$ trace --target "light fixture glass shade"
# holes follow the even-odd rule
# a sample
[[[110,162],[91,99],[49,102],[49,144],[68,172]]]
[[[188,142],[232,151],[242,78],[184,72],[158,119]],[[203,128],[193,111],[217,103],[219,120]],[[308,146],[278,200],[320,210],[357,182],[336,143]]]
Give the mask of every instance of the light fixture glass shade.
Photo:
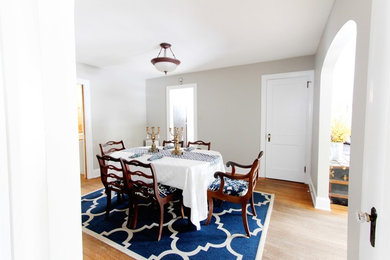
[[[161,48],[159,55],[155,58],[152,59],[151,62],[155,67],[158,71],[164,72],[166,74],[176,69],[176,68],[180,63],[180,62],[175,56],[172,51],[170,47],[171,45],[167,43],[162,43],[160,44]],[[170,48],[172,54],[174,58],[167,57],[166,54],[166,49]],[[164,50],[164,56],[159,57],[162,50]]]
[[[155,68],[160,71],[165,73],[170,72],[176,69],[177,65],[178,64],[171,62],[173,61],[156,61],[154,64]]]

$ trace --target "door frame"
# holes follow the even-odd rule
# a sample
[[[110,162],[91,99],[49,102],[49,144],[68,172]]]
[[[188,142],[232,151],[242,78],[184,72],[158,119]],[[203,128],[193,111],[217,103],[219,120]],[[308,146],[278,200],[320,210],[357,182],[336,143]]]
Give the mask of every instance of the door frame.
[[[93,148],[92,139],[93,135],[92,134],[91,101],[91,97],[90,84],[89,80],[82,79],[77,77],[77,83],[83,85],[83,93],[84,115],[84,126],[85,160],[85,164],[86,164],[85,168],[87,169],[86,174],[87,179],[98,177],[93,172]]]
[[[166,126],[167,140],[169,140],[173,139],[173,137],[169,132],[170,118],[169,120],[170,114],[170,102],[169,91],[173,89],[192,88],[194,89],[194,135],[194,139],[197,140],[197,120],[197,84],[195,83],[190,83],[188,84],[177,85],[171,86],[167,86],[166,89]],[[184,144],[185,146],[188,144]]]
[[[312,135],[313,104],[313,94],[314,70],[308,70],[306,71],[301,71],[285,73],[269,74],[262,75],[261,80],[261,104],[260,137],[260,149],[264,151],[264,155],[267,156],[266,147],[266,118],[267,106],[266,102],[267,92],[267,84],[268,80],[281,79],[306,76],[308,77],[310,83],[308,88],[309,90],[307,103],[308,103],[306,132],[307,140],[305,152],[306,169],[305,178],[305,183],[310,184],[312,183],[311,178],[311,157]],[[266,160],[263,160],[260,169],[260,177],[267,177],[265,164]]]

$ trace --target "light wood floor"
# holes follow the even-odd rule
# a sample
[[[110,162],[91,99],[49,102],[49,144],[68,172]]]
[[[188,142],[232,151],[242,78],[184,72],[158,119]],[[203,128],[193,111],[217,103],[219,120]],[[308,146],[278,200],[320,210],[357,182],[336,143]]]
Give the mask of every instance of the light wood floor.
[[[347,208],[343,206],[333,205],[330,212],[314,209],[312,204],[308,186],[304,184],[270,179],[261,179],[258,183],[256,190],[274,194],[275,196],[274,204],[269,227],[267,234],[263,255],[263,259],[346,259],[347,255]],[[83,254],[85,260],[98,259],[110,260],[111,259],[133,259],[128,256],[89,235],[83,233]],[[102,187],[100,178],[89,180],[81,179],[81,186],[82,194],[86,194]]]

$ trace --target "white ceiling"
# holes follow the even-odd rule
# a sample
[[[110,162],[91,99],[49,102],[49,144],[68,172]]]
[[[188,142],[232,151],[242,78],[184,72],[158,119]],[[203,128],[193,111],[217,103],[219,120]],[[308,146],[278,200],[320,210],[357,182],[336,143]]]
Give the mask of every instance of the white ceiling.
[[[293,57],[315,54],[323,30],[333,4],[334,0],[243,0],[239,1],[227,0],[87,0],[76,0],[75,14],[76,36],[76,56],[77,62],[103,68],[123,69],[131,75],[140,79],[163,76],[151,65],[150,60],[158,55],[160,42],[171,42],[173,51],[182,64],[172,73],[184,73]]]

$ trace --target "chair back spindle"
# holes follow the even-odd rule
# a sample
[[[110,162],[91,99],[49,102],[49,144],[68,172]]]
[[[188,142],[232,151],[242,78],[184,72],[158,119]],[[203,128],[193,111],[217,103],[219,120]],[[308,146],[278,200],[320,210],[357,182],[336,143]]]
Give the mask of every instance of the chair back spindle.
[[[107,155],[113,152],[118,151],[126,149],[125,148],[123,140],[119,140],[121,141],[109,141],[103,144],[99,144],[100,149],[101,153],[102,156]]]
[[[189,141],[187,145],[187,147],[190,147],[192,145],[196,145],[197,149],[202,149],[199,147],[203,146],[207,147],[207,150],[210,150],[211,144],[211,142],[205,142],[201,140],[196,140],[198,141],[191,142]]]
[[[128,161],[120,158],[124,176],[125,184],[130,193],[131,202],[129,206],[129,214],[127,226],[130,228],[132,218],[132,228],[136,228],[136,226],[138,215],[138,200],[157,202],[160,209],[159,231],[157,240],[160,241],[162,232],[164,215],[164,205],[173,200],[176,189],[165,185],[160,185],[157,181],[153,164],[146,164],[136,160]],[[133,216],[129,217],[131,213]]]

